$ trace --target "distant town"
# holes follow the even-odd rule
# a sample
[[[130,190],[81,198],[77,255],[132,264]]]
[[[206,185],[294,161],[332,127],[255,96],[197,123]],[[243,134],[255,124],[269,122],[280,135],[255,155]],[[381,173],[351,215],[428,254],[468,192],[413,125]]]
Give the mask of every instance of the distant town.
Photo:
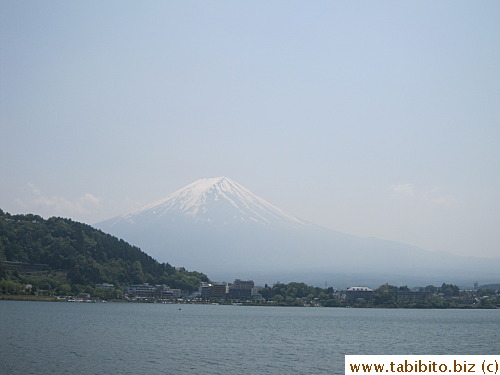
[[[29,284],[21,284],[0,280],[0,299],[43,300],[77,302],[109,302],[168,303],[200,303],[269,306],[336,307],[436,308],[500,308],[500,284],[480,286],[475,283],[472,289],[460,289],[457,285],[443,283],[439,286],[428,285],[424,287],[410,288],[406,286],[396,286],[385,284],[375,289],[364,286],[352,286],[343,290],[310,286],[299,282],[285,283],[276,283],[272,285],[256,286],[253,280],[235,279],[232,283],[220,282],[201,282],[197,291],[189,291],[170,287],[165,284],[155,284],[145,283],[117,286],[111,283],[96,283],[92,289],[73,295],[62,295],[52,290],[41,289]],[[3,261],[0,265],[8,272],[34,273],[48,271],[49,267],[45,264],[32,264]]]
[[[412,290],[405,286],[398,287],[385,284],[376,289],[363,286],[353,286],[343,290],[339,290],[332,288],[323,289],[296,282],[287,284],[276,283],[272,286],[255,286],[254,280],[247,280],[235,279],[233,283],[202,283],[197,292],[193,293],[186,293],[179,289],[172,289],[164,285],[154,285],[144,284],[127,286],[124,291],[124,298],[131,301],[144,302],[184,302],[257,305],[323,307],[398,307],[471,308],[500,308],[500,294],[498,289],[489,289],[479,288],[477,284],[471,290],[460,290],[457,286],[444,283],[439,287],[429,286]],[[97,284],[95,288],[114,288],[108,284]]]

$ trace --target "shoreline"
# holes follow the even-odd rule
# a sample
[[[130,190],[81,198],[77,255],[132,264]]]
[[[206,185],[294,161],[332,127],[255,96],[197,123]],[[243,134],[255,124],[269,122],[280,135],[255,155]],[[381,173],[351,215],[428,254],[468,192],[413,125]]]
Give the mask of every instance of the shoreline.
[[[0,300],[4,300],[23,301],[30,301],[51,302],[65,302],[65,300],[61,300],[56,297],[50,296],[45,296],[23,295],[13,295],[9,294],[9,295],[0,294]]]
[[[488,307],[461,306],[453,307],[412,307],[400,306],[396,307],[386,306],[307,306],[285,305],[251,304],[241,303],[243,304],[225,303],[203,302],[197,302],[193,301],[187,302],[157,302],[153,301],[143,302],[119,300],[100,300],[91,300],[73,301],[53,296],[16,295],[4,295],[0,294],[0,301],[24,301],[47,302],[60,302],[83,303],[134,303],[167,304],[184,305],[188,304],[197,305],[218,305],[225,306],[278,307],[291,307],[314,308],[345,308],[364,309],[368,308],[377,309],[383,308],[388,309],[397,309],[440,310],[485,310],[500,309],[500,306]]]

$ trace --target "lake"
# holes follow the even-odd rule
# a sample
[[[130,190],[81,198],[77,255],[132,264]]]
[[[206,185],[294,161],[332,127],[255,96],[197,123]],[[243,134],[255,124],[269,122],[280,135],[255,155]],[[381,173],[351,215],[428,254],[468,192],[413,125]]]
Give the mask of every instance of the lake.
[[[344,374],[344,354],[438,354],[483,355],[500,353],[500,310],[439,310],[271,307],[118,303],[61,303],[0,301],[0,373],[12,375],[23,374],[73,374],[215,374],[219,375],[272,374]]]

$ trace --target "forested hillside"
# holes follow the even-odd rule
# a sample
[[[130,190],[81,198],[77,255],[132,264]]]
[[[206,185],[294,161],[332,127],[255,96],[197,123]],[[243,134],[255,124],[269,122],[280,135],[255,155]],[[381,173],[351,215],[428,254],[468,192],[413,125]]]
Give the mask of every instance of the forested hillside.
[[[79,291],[91,287],[96,283],[111,283],[119,288],[125,285],[138,283],[163,284],[175,288],[191,291],[197,289],[201,281],[208,281],[207,275],[197,272],[189,272],[182,268],[176,268],[167,263],[159,263],[140,249],[88,225],[66,219],[53,217],[48,219],[35,215],[11,215],[0,210],[0,261],[12,261],[47,264],[51,271],[43,271],[44,279],[53,278],[54,289],[63,284]],[[24,278],[36,284],[36,278],[21,275],[17,272],[7,273],[4,269],[0,269],[0,276],[20,279]]]

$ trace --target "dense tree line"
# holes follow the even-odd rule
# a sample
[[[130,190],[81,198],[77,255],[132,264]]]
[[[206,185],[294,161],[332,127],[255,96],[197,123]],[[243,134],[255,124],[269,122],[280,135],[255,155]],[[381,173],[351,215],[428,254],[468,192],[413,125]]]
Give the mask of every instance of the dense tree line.
[[[443,283],[440,287],[436,287],[432,285],[429,285],[423,288],[420,288],[420,290],[425,291],[436,293],[441,293],[445,296],[450,297],[455,296],[459,296],[460,290],[458,286],[456,285]]]
[[[167,263],[160,263],[136,247],[85,224],[62,218],[54,218],[45,219],[36,215],[11,215],[0,210],[0,260],[47,264],[52,271],[44,279],[50,279],[60,287],[65,284],[71,288],[81,290],[83,286],[93,287],[94,283],[112,283],[119,288],[124,285],[140,283],[165,284],[171,287],[191,291],[197,289],[201,281],[208,281],[207,275],[197,272],[190,272],[182,268],[176,268]],[[18,280],[22,275],[7,273],[0,268],[0,279],[9,277]],[[50,280],[43,280],[46,287],[52,287]]]
[[[271,287],[267,285],[259,291],[264,299],[260,304],[271,304],[281,306],[313,306],[336,307],[373,307],[396,308],[460,308],[473,307],[492,308],[500,303],[500,298],[494,290],[488,289],[479,289],[476,294],[480,297],[487,296],[491,298],[478,300],[472,296],[467,297],[469,292],[460,290],[458,286],[444,283],[439,287],[430,285],[418,289],[422,292],[430,292],[429,297],[421,301],[408,301],[398,299],[398,292],[407,292],[411,290],[406,286],[395,286],[387,284],[382,285],[375,289],[370,297],[365,299],[349,300],[341,297],[346,291],[335,292],[331,287],[325,289],[306,285],[302,283],[293,282],[288,284],[278,283]]]
[[[319,287],[310,286],[304,283],[292,282],[288,284],[278,283],[271,287],[266,284],[264,288],[260,290],[260,293],[265,300],[272,301],[275,305],[290,306],[318,305],[325,306],[337,306],[338,304],[336,300],[332,298],[333,288],[324,289]]]

